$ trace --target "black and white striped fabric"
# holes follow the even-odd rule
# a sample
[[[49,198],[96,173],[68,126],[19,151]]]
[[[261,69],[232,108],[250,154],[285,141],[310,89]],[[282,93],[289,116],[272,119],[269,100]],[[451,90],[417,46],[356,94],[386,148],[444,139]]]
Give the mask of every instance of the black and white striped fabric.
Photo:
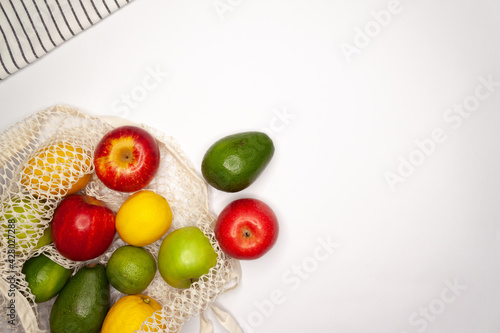
[[[4,79],[18,70],[31,63],[59,45],[85,29],[91,26],[131,1],[132,0],[0,0],[0,80]]]

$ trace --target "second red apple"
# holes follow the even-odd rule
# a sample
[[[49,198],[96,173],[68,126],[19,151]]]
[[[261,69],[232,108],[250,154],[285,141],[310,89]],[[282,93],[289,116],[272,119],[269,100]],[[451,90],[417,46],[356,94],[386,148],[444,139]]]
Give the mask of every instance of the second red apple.
[[[250,260],[259,258],[269,251],[277,241],[279,230],[278,220],[272,209],[265,203],[259,200],[250,198],[245,198],[236,200],[232,202],[222,210],[218,217],[214,230],[216,238],[222,250],[231,257],[238,259]]]

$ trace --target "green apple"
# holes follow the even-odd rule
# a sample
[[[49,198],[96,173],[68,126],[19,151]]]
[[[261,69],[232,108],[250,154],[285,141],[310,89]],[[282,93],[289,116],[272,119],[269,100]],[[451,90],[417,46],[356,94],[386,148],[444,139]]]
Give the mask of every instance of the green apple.
[[[51,225],[49,225],[44,231],[43,235],[40,237],[35,247],[33,248],[36,249],[41,248],[41,247],[49,244],[52,243]]]
[[[41,222],[50,207],[41,202],[24,198],[16,197],[10,198],[9,202],[3,203],[3,215],[1,218],[1,223],[4,230],[3,235],[5,244],[9,239],[15,241],[15,247],[18,253],[31,247],[32,239],[38,235],[37,228],[42,228],[45,224]],[[39,248],[52,242],[50,226],[45,229],[43,234],[38,240],[34,248],[35,249]],[[13,232],[16,238],[11,237]],[[9,223],[13,219],[15,223]]]
[[[163,279],[170,285],[176,288],[189,288],[192,283],[196,281],[203,275],[208,273],[211,267],[215,266],[217,262],[217,255],[209,240],[198,227],[187,226],[176,230],[167,235],[161,244],[158,256],[158,269]]]

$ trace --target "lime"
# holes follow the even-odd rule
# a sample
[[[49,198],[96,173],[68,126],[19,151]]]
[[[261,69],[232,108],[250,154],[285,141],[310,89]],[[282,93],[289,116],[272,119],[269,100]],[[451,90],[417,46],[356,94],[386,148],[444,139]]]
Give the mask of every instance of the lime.
[[[154,258],[148,251],[143,248],[129,245],[125,245],[114,251],[107,264],[106,271],[107,278],[112,286],[119,291],[126,294],[137,294],[146,289],[153,279],[156,273],[156,262]]]
[[[61,291],[68,281],[71,276],[72,271],[54,262],[43,254],[39,255],[40,256],[33,257],[26,261],[22,268],[22,272],[25,276],[32,294],[35,296],[35,302],[39,303],[47,301],[56,296]]]

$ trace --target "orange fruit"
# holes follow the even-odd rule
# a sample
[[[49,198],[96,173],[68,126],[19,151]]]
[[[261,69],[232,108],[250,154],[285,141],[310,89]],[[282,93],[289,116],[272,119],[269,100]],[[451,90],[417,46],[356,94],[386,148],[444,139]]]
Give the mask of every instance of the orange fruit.
[[[172,222],[172,212],[169,204],[164,197],[149,190],[143,190],[133,194],[123,202],[116,215],[116,229],[121,239],[128,244],[140,247],[150,244],[160,239],[167,231],[170,227]]]
[[[60,194],[64,196],[76,193],[85,187],[91,178],[91,174],[87,172],[91,169],[92,163],[91,156],[89,152],[80,147],[75,147],[71,144],[62,142],[57,144],[51,145],[39,151],[33,156],[29,160],[22,173],[21,183],[37,196],[45,196],[50,195],[55,196]]]
[[[152,298],[142,294],[138,294],[134,295],[128,295],[121,298],[112,306],[106,316],[101,329],[101,333],[131,333],[137,330],[139,330],[143,322],[147,320],[149,323],[153,323],[151,316],[157,311],[161,310],[161,306]],[[155,329],[150,332],[163,332],[166,326],[162,325],[159,330]],[[158,320],[161,318],[159,314],[154,315]]]

